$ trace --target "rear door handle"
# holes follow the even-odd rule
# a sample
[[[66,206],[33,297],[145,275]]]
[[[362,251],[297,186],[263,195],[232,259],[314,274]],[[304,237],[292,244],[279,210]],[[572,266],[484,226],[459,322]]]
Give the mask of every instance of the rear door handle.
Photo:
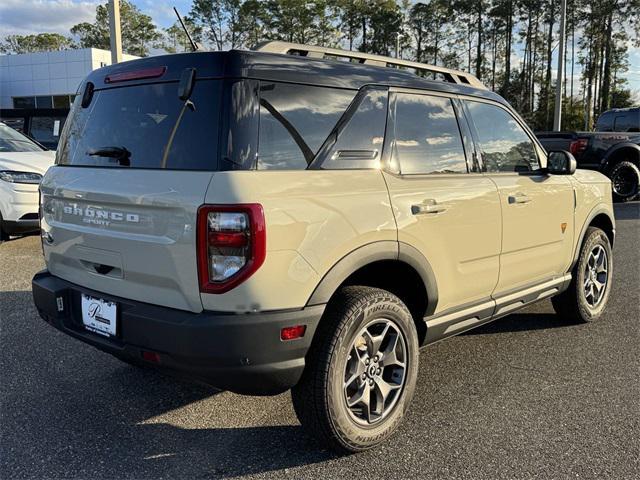
[[[521,193],[517,193],[508,197],[508,203],[511,204],[523,204],[531,202],[531,198],[525,194]]]
[[[435,214],[443,212],[449,208],[444,204],[439,204],[433,199],[428,199],[420,204],[412,205],[411,210],[413,215],[428,214]]]

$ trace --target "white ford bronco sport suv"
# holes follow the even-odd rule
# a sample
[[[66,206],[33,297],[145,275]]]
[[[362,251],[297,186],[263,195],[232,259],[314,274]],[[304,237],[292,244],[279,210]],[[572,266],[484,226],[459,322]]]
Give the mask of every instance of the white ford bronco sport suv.
[[[298,419],[320,441],[340,451],[358,451],[373,447],[391,435],[409,407],[417,377],[419,348],[494,320],[535,301],[551,297],[558,314],[584,322],[598,318],[606,306],[611,286],[614,220],[609,179],[594,171],[575,171],[575,160],[567,152],[546,153],[514,109],[469,74],[437,67],[353,52],[273,42],[252,51],[202,52],[145,58],[95,70],[83,83],[64,128],[56,159],[41,183],[41,228],[47,269],[33,277],[33,296],[41,317],[57,329],[130,363],[152,365],[169,372],[238,393],[268,395],[290,390]]]

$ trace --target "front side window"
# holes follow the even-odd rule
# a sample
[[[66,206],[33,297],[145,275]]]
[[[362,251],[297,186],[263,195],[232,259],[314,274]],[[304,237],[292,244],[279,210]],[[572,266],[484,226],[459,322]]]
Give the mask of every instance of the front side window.
[[[450,99],[436,96],[396,93],[394,97],[395,103],[395,137],[393,145],[393,162],[399,166],[402,174],[436,174],[467,173],[467,165],[461,135],[452,103]]]
[[[356,91],[321,87],[271,82],[262,82],[260,86],[260,116],[258,158],[258,170],[278,169],[295,170],[306,169],[355,96]]]
[[[527,172],[539,170],[539,164],[534,145],[532,141],[521,126],[509,112],[497,106],[479,102],[467,101],[467,106],[477,133],[480,148],[486,171],[491,172]]]

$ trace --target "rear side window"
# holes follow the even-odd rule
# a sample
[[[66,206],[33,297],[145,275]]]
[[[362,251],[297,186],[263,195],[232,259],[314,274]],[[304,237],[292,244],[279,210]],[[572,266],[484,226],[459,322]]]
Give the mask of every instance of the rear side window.
[[[595,129],[597,131],[613,131],[613,115],[605,113],[598,118]]]
[[[322,152],[319,156],[323,159],[322,168],[337,169],[378,168],[384,139],[387,111],[388,93],[386,88],[369,88],[364,89],[353,103],[347,113],[343,116],[332,134],[331,142],[327,142],[327,152]]]
[[[636,132],[640,131],[640,110],[630,110],[621,115],[616,115],[614,122],[614,131],[623,132]]]
[[[195,84],[191,98],[192,106],[178,99],[178,82],[151,84],[96,90],[88,107],[83,109],[76,101],[65,126],[65,131],[59,147],[58,163],[64,165],[113,167],[124,166],[135,168],[194,170],[213,170],[217,169],[218,129],[220,110],[221,80],[199,80]]]
[[[466,103],[476,130],[483,161],[487,172],[526,172],[539,170],[539,163],[533,142],[521,126],[509,112],[497,106],[479,102],[467,101]]]
[[[260,117],[258,159],[258,169],[281,169],[292,170],[306,169],[355,96],[356,91],[274,82],[262,82],[260,86]]]
[[[393,162],[399,165],[402,174],[434,174],[467,173],[467,167],[464,149],[461,135],[452,103],[449,98],[424,95],[398,93],[393,96],[392,103],[395,99],[395,139],[393,145]]]

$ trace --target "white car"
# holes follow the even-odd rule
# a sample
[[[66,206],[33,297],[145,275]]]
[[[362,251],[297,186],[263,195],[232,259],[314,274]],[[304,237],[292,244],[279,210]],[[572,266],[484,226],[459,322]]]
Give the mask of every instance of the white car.
[[[0,243],[8,239],[10,235],[19,235],[38,231],[39,227],[38,206],[38,187],[43,175],[54,162],[55,152],[46,150],[28,137],[0,122]]]

